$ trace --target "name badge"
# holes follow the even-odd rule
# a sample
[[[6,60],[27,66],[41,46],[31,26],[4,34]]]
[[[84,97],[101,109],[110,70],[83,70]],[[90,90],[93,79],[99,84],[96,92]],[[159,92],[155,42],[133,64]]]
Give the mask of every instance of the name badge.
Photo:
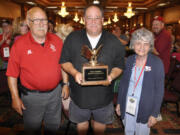
[[[137,99],[135,97],[129,96],[128,96],[126,108],[126,113],[130,113],[128,114],[135,116],[137,103]]]
[[[9,57],[10,53],[9,55],[9,47],[4,47],[3,49],[3,53],[5,58]]]

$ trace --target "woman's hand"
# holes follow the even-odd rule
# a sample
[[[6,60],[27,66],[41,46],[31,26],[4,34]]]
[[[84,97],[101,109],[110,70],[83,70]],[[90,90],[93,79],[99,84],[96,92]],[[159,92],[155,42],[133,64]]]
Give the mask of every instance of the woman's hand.
[[[120,104],[117,104],[116,108],[116,112],[119,117],[121,114],[120,108]]]
[[[157,123],[157,119],[155,117],[151,116],[150,115],[148,122],[148,126],[149,128],[153,126]]]

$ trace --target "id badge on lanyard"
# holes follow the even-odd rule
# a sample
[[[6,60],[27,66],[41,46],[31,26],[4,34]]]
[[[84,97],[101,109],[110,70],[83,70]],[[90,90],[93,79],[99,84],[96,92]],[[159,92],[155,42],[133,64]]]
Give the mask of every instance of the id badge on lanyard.
[[[4,47],[3,49],[3,53],[5,58],[9,57],[10,53],[9,52],[9,47]]]
[[[136,82],[134,86],[134,87],[133,91],[132,96],[127,95],[129,96],[126,98],[128,98],[127,101],[126,109],[126,113],[130,113],[128,114],[135,116],[136,112],[137,104],[137,97],[134,96],[135,90],[139,81],[142,74],[145,66],[146,64],[146,62],[145,62],[139,76],[137,82],[136,79],[136,65],[135,68],[135,73],[134,78],[135,76],[134,80],[136,80],[133,82]]]
[[[136,98],[133,96],[128,96],[127,99],[126,112],[127,113],[131,115],[135,116],[136,112],[137,104],[137,98]]]

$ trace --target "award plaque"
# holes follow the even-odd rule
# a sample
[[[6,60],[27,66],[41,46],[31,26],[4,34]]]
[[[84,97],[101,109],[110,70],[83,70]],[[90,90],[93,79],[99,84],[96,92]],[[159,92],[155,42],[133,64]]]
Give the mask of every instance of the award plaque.
[[[102,45],[101,45],[96,49],[91,50],[87,45],[83,45],[81,51],[81,55],[90,61],[88,62],[90,63],[87,63],[83,64],[82,68],[83,80],[81,84],[82,85],[102,85],[108,82],[107,75],[108,77],[108,66],[101,63],[98,63],[97,61],[97,57],[102,47]]]

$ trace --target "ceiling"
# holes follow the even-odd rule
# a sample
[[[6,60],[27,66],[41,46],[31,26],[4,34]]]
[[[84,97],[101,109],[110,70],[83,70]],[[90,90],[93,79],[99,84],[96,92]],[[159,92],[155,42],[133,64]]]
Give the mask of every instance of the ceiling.
[[[105,13],[105,18],[112,16],[116,11],[118,14],[118,16],[124,17],[123,14],[126,10],[128,3],[128,2],[132,2],[133,11],[137,14],[143,13],[149,11],[161,8],[171,7],[178,4],[180,5],[180,0],[99,0],[100,4],[104,9]],[[28,2],[33,2],[37,5],[38,5],[42,6],[46,8],[46,10],[52,11],[55,13],[59,10],[62,2],[63,1],[65,2],[65,6],[67,7],[67,11],[70,12],[71,15],[76,13],[74,12],[78,12],[81,16],[83,14],[83,10],[88,4],[92,4],[93,2],[93,0],[13,0],[12,1],[20,4]],[[162,3],[164,3],[167,5],[161,6],[158,5]],[[137,9],[140,8],[147,8],[146,10],[144,9]],[[55,8],[52,8],[53,7]]]

